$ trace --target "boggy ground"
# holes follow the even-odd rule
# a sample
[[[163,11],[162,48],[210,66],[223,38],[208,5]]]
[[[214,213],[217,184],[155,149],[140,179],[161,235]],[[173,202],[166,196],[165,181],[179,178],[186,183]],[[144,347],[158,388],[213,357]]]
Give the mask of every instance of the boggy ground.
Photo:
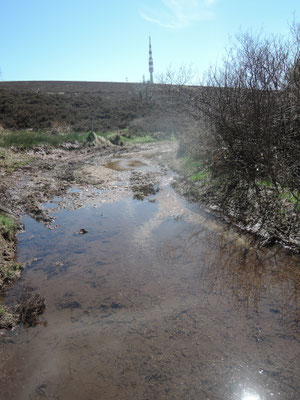
[[[18,259],[28,266],[17,283],[8,291],[5,301],[9,305],[28,283],[45,298],[47,305],[40,324],[33,329],[21,326],[0,336],[0,400],[43,399],[71,400],[117,399],[127,400],[186,399],[243,400],[297,399],[299,395],[299,273],[297,258],[275,249],[255,250],[246,237],[217,221],[202,209],[187,202],[174,191],[170,184],[174,174],[161,166],[176,156],[175,145],[164,143],[122,149],[61,151],[37,151],[31,162],[46,168],[28,170],[24,175],[16,169],[12,173],[19,185],[9,189],[7,199],[18,193],[19,204],[6,203],[16,215],[28,210],[35,219],[27,215],[22,220],[27,230],[19,235]],[[40,185],[40,192],[29,196],[35,182]],[[36,205],[32,209],[30,199],[36,199]]]
[[[109,196],[119,197],[125,191],[132,193],[134,199],[142,200],[147,196],[156,194],[159,190],[158,180],[154,172],[134,170],[143,164],[139,159],[126,161],[126,154],[147,151],[160,153],[160,167],[167,165],[178,172],[179,176],[174,185],[177,191],[192,201],[200,201],[195,194],[198,187],[184,172],[182,166],[182,160],[176,157],[177,144],[171,142],[163,144],[158,142],[150,144],[133,144],[124,146],[110,145],[99,148],[95,147],[63,146],[59,148],[40,146],[28,151],[18,151],[10,150],[0,151],[0,217],[8,218],[14,226],[9,229],[2,231],[0,235],[0,294],[4,294],[7,289],[19,278],[25,266],[16,261],[16,251],[17,247],[16,236],[23,228],[19,223],[20,217],[25,214],[43,223],[51,229],[57,228],[53,219],[43,204],[56,197],[63,197],[68,203],[59,206],[75,209],[95,202],[100,191],[106,190]],[[25,296],[27,303],[22,305],[15,305],[9,309],[0,305],[0,328],[13,328],[19,321],[34,326],[39,311],[43,311],[45,305],[43,299],[36,297],[34,292],[31,299],[27,292]],[[33,308],[33,316],[26,319],[19,312],[24,309]],[[129,171],[126,181],[120,182],[118,171]],[[84,188],[79,197],[77,192],[68,192],[71,187]],[[210,210],[216,214],[216,210],[212,202]]]
[[[121,184],[124,190],[132,191],[134,198],[142,200],[146,195],[157,193],[156,179],[153,173],[144,173],[133,171],[127,182],[119,183],[116,170],[131,170],[133,165],[113,162],[110,166],[112,156],[116,158],[127,153],[144,150],[150,147],[154,150],[161,145],[156,144],[148,145],[109,146],[105,148],[73,148],[67,149],[42,146],[26,151],[21,152],[7,149],[0,154],[0,216],[10,221],[13,225],[9,231],[0,232],[0,294],[4,295],[6,291],[20,276],[25,266],[16,262],[16,253],[17,245],[16,234],[24,229],[19,223],[20,217],[25,214],[45,224],[51,229],[57,227],[53,223],[53,219],[42,205],[51,199],[62,196],[69,201],[68,207],[75,209],[91,202],[93,198],[97,196],[97,191],[105,189],[113,189]],[[20,313],[20,309],[29,308],[27,304],[18,304],[8,308],[0,305],[0,328],[12,328],[19,322],[24,322],[24,317]],[[27,321],[29,325],[33,325],[37,322],[35,318],[38,314],[37,310],[44,311],[43,299],[32,297],[36,300],[31,305],[33,309],[33,318]],[[69,189],[74,186],[84,188],[83,193],[78,199],[77,193],[67,193]],[[84,194],[88,189],[92,187],[95,191]],[[27,292],[25,296],[28,302]]]

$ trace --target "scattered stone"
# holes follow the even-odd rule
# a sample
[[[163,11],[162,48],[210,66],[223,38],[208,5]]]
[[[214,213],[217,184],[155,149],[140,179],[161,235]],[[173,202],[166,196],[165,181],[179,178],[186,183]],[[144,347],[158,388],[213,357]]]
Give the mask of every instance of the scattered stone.
[[[119,309],[123,307],[118,303],[112,302],[110,306],[110,308],[115,309]]]
[[[81,304],[77,301],[72,301],[68,302],[59,304],[59,307],[63,309],[76,309],[81,308]]]
[[[275,309],[271,308],[270,311],[271,312],[275,314],[280,314],[280,310],[279,309]]]
[[[120,309],[124,307],[120,304],[115,302],[113,302],[109,305],[103,304],[100,305],[100,308],[104,309],[102,310],[115,309]]]
[[[144,198],[150,195],[154,195],[160,190],[157,184],[155,175],[152,173],[143,173],[139,171],[133,171],[131,176],[130,178],[131,188],[133,192],[133,198],[139,200],[144,200]]]
[[[76,141],[73,143],[66,142],[61,144],[60,147],[64,149],[65,150],[70,150],[68,151],[79,149],[80,147],[80,143],[79,145],[78,141]]]
[[[64,264],[62,262],[58,261],[54,264],[54,266],[59,268],[63,267]]]
[[[81,235],[88,233],[88,231],[86,229],[82,228],[80,230],[75,233],[76,234],[83,234]]]
[[[54,225],[49,226],[50,231],[51,230],[57,229],[62,225],[57,225],[59,224],[56,225],[52,226]]]

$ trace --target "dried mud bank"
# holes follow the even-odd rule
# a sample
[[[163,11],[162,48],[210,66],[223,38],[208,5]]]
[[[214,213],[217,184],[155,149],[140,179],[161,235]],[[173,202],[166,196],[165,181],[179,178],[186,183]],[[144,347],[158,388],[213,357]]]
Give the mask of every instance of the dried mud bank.
[[[175,190],[190,201],[199,203],[205,205],[211,213],[236,227],[242,231],[253,235],[253,242],[259,247],[268,247],[278,244],[284,248],[297,254],[300,254],[300,224],[299,211],[284,198],[280,199],[281,205],[281,209],[274,210],[271,203],[265,202],[263,207],[258,206],[257,193],[249,191],[247,199],[247,205],[243,204],[239,195],[239,190],[245,191],[245,186],[241,183],[238,190],[230,190],[230,182],[225,182],[220,186],[220,180],[204,173],[199,172],[199,180],[196,172],[186,171],[183,159],[179,158],[173,159],[170,166],[176,171],[178,175],[173,185]]]

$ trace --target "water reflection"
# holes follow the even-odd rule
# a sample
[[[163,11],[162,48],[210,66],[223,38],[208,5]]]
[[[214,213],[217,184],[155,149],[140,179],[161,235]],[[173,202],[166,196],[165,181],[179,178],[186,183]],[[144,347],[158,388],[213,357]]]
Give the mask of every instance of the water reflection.
[[[262,400],[262,398],[257,394],[253,392],[245,391],[242,395],[241,400]]]
[[[142,167],[148,165],[138,160],[137,160],[122,158],[122,159],[111,161],[103,165],[104,167],[117,171],[129,171],[138,167]]]
[[[11,292],[12,297],[23,283],[32,285],[46,297],[47,305],[45,316],[48,322],[47,329],[41,326],[27,331],[20,329],[12,333],[12,342],[0,343],[0,361],[5,361],[5,369],[2,375],[0,362],[0,383],[5,400],[54,398],[66,400],[97,399],[161,399],[268,400],[283,389],[281,400],[291,400],[299,390],[299,333],[297,323],[299,319],[299,271],[296,267],[296,259],[270,250],[258,253],[247,240],[203,213],[190,213],[170,188],[159,192],[156,203],[140,202],[128,198],[96,208],[86,207],[74,211],[60,210],[55,213],[60,228],[51,231],[30,218],[25,219],[26,230],[20,242],[19,255],[23,261],[38,258],[25,272],[21,282]],[[89,231],[84,235],[75,235],[82,227]]]
[[[169,240],[165,240],[160,248],[160,256],[171,265],[184,265],[194,263],[200,267],[194,272],[198,280],[206,279],[209,283],[208,289],[210,293],[218,293],[224,296],[229,295],[234,299],[236,306],[243,306],[247,315],[250,311],[259,314],[259,303],[268,295],[272,299],[269,304],[270,312],[283,318],[284,314],[288,314],[289,322],[299,327],[300,313],[299,305],[300,283],[300,271],[297,256],[287,255],[278,249],[265,249],[261,251],[252,246],[252,238],[241,237],[239,233],[229,227],[220,225],[215,229],[215,222],[211,221],[212,229],[209,229],[211,220],[206,220],[202,226],[187,224],[184,234],[180,232]],[[163,236],[162,232],[170,230],[174,231],[174,226],[170,227],[170,221],[165,221],[156,231],[157,236]],[[199,245],[202,249],[199,255]]]

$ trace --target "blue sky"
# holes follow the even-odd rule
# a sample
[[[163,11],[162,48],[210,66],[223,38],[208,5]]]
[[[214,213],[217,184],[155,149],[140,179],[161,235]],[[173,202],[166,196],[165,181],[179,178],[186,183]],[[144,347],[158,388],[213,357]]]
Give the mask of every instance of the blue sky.
[[[285,36],[289,30],[288,24],[295,18],[300,23],[300,0],[294,0],[0,0],[1,23],[0,28],[0,66],[2,73],[1,79],[6,81],[15,80],[70,80],[134,82],[140,82],[144,74],[148,80],[148,35],[152,36],[152,43],[155,74],[164,73],[170,65],[176,70],[183,65],[192,65],[200,74],[222,57],[231,36],[241,30],[257,31],[263,29],[266,34],[273,33]]]

